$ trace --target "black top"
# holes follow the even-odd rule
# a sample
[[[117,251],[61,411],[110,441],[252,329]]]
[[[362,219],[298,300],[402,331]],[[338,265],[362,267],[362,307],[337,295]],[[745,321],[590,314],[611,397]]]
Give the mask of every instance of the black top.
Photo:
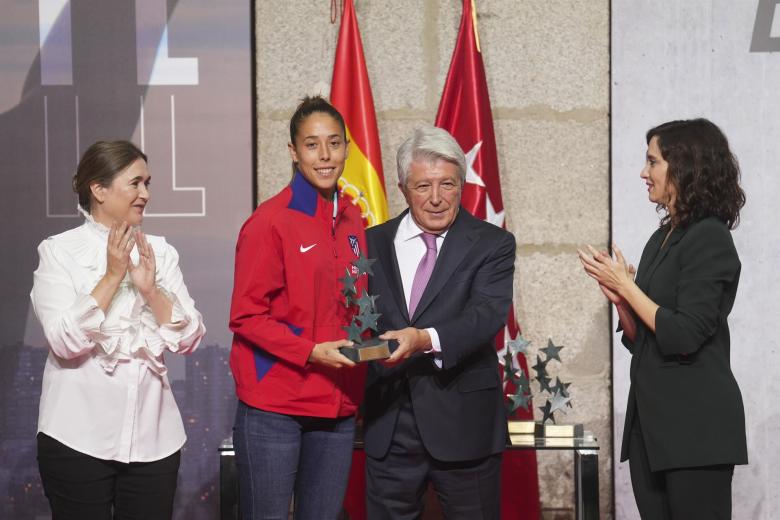
[[[720,464],[747,464],[744,411],[741,394],[730,368],[730,338],[727,320],[736,296],[741,266],[731,235],[726,225],[715,218],[707,218],[680,229],[674,229],[664,245],[669,227],[662,227],[653,234],[643,250],[635,282],[660,307],[656,314],[656,333],[652,333],[637,318],[637,334],[633,344],[624,334],[622,342],[632,354],[630,373],[631,383],[622,446],[621,461],[627,460],[629,439],[635,416],[640,416],[641,429],[652,471]]]

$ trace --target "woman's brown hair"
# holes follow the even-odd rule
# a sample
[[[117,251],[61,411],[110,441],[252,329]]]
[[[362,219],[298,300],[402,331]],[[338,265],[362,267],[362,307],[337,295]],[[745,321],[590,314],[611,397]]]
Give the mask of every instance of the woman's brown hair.
[[[107,188],[116,176],[135,161],[141,159],[148,163],[147,156],[131,142],[123,140],[115,140],[113,141],[98,141],[91,145],[84,153],[79,163],[72,183],[74,192],[78,194],[79,204],[83,210],[90,213],[91,191],[91,185],[97,183]]]
[[[647,133],[646,138],[648,145],[653,137],[657,137],[663,159],[668,163],[667,177],[676,193],[673,211],[662,219],[661,225],[671,224],[675,226],[684,227],[703,218],[715,216],[732,229],[738,225],[740,209],[745,205],[745,195],[740,185],[740,170],[737,159],[730,150],[728,140],[718,126],[706,119],[699,119],[671,121],[650,129]]]

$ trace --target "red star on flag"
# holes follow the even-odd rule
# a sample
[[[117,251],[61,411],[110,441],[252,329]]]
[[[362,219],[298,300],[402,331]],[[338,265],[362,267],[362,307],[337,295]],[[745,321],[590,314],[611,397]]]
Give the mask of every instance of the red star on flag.
[[[462,206],[475,216],[504,228],[504,209],[502,200],[493,122],[484,67],[477,32],[474,0],[463,0],[463,12],[458,36],[436,119],[435,125],[449,131],[467,154],[467,173],[461,201]],[[502,473],[502,489],[523,490],[519,493],[506,493],[502,494],[501,517],[508,519],[539,519],[539,505],[536,455],[533,451],[510,451],[504,453]],[[506,329],[495,336],[496,351],[506,352],[507,341],[512,342],[518,338],[520,330],[515,318],[514,309],[510,308]],[[525,355],[514,353],[512,363],[527,376],[528,370]],[[531,404],[528,409],[518,408],[514,415],[518,419],[533,419],[533,408]],[[505,391],[510,393],[515,390],[510,382]]]

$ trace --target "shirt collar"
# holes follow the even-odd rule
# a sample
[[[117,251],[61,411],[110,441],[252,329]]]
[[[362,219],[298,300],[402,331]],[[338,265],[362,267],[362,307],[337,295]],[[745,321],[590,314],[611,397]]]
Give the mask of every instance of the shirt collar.
[[[407,241],[419,236],[424,232],[417,224],[412,216],[411,211],[409,211],[403,218],[400,223],[396,234],[396,238],[402,241]],[[448,229],[438,235],[443,238],[447,236]]]
[[[92,215],[83,209],[79,203],[77,207],[78,212],[85,218],[85,225],[94,233],[103,238],[107,238],[109,232],[109,228],[95,220]]]

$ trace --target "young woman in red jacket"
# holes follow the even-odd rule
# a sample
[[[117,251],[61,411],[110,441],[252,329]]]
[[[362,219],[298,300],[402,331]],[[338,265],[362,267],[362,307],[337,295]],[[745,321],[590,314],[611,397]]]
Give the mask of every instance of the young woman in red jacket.
[[[241,518],[287,518],[291,497],[295,493],[296,519],[335,519],[339,513],[348,478],[354,433],[354,416],[363,393],[364,371],[341,354],[338,349],[350,344],[342,327],[349,325],[353,313],[345,304],[340,278],[357,272],[351,264],[366,248],[360,209],[338,193],[337,186],[349,149],[343,117],[320,96],[303,99],[291,119],[289,151],[295,168],[292,180],[281,192],[262,203],[244,224],[238,237],[230,323],[234,336],[230,361],[239,400],[234,429],[234,443],[239,474]],[[366,287],[365,275],[356,282],[358,294]]]

